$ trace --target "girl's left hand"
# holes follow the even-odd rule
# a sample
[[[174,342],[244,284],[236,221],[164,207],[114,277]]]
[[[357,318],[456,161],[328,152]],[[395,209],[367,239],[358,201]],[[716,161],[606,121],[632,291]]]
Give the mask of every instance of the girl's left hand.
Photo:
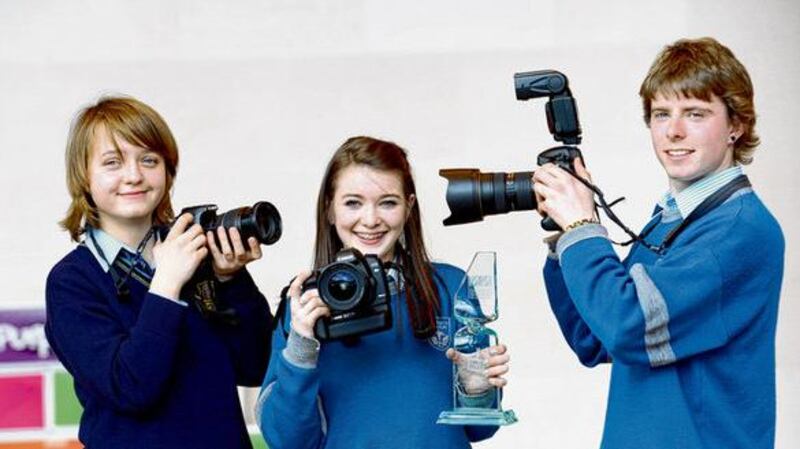
[[[239,270],[247,264],[262,257],[259,241],[254,237],[250,237],[247,242],[250,249],[245,248],[240,235],[237,229],[232,227],[226,232],[222,226],[217,228],[216,239],[212,231],[207,232],[207,243],[212,256],[214,272],[219,280],[224,281],[229,279]]]
[[[480,350],[472,354],[461,353],[452,348],[447,350],[446,356],[458,366],[459,382],[466,393],[472,395],[481,394],[492,387],[503,388],[508,382],[503,376],[508,373],[510,357],[507,352],[507,346],[500,344]]]

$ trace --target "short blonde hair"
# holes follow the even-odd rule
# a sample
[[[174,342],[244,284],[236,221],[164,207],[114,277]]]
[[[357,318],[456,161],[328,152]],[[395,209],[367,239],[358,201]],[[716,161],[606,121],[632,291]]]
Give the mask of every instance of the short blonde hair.
[[[713,94],[720,98],[726,106],[728,117],[734,124],[741,126],[742,134],[734,143],[734,160],[740,164],[749,164],[753,159],[753,153],[761,141],[755,131],[756,118],[753,87],[749,74],[743,65],[727,47],[710,37],[695,39],[681,39],[663,49],[654,62],[641,86],[639,93],[643,103],[645,124],[650,125],[651,104],[657,94],[667,95],[672,94],[709,101]]]
[[[138,146],[154,151],[163,157],[166,170],[166,192],[153,213],[153,219],[156,224],[164,224],[172,220],[174,216],[169,193],[176,175],[178,163],[178,149],[172,133],[164,120],[154,109],[140,101],[130,97],[120,96],[106,96],[101,98],[94,104],[81,109],[72,122],[65,153],[67,187],[71,198],[71,203],[64,219],[60,221],[60,225],[69,232],[72,240],[79,241],[87,226],[99,227],[99,218],[96,206],[91,197],[88,171],[92,144],[97,128],[103,126],[110,135],[116,136]]]

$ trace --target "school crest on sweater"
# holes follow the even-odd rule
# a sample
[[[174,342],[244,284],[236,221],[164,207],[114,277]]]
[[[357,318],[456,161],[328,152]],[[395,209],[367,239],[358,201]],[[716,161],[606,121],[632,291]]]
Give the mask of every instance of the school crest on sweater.
[[[428,339],[429,343],[436,349],[440,351],[445,351],[450,345],[451,325],[451,321],[449,317],[436,318],[436,333]]]

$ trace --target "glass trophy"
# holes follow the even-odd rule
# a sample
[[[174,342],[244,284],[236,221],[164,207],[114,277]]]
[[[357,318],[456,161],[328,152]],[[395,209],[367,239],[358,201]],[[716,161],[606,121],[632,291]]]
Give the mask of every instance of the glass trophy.
[[[496,320],[498,316],[496,258],[496,252],[477,252],[474,257],[453,299],[453,316],[458,324],[453,340],[453,348],[467,358],[461,363],[453,365],[453,409],[441,412],[437,421],[440,424],[463,425],[508,425],[518,421],[512,410],[502,410],[499,389],[490,385],[483,374],[489,354],[487,348],[499,344],[496,332],[485,325]],[[469,394],[468,391],[485,391],[480,394]],[[466,378],[470,385],[461,385]],[[459,373],[459,369],[467,371]]]

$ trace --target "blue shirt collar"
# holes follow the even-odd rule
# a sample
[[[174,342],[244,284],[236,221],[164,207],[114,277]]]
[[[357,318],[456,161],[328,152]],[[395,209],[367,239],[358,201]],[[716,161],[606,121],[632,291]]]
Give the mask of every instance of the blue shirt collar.
[[[736,165],[718,173],[707,176],[693,183],[680,192],[676,193],[671,191],[666,192],[658,203],[665,213],[673,213],[677,212],[684,219],[706,199],[722,187],[737,177],[743,174],[743,170],[740,165]]]
[[[119,241],[101,229],[89,228],[87,231],[87,235],[84,242],[87,247],[106,273],[110,268],[108,264],[114,262],[122,249],[128,250],[131,254],[135,254],[136,250],[131,248],[127,245]],[[100,255],[88,233],[92,232],[98,245],[107,259],[109,259],[107,264]]]

